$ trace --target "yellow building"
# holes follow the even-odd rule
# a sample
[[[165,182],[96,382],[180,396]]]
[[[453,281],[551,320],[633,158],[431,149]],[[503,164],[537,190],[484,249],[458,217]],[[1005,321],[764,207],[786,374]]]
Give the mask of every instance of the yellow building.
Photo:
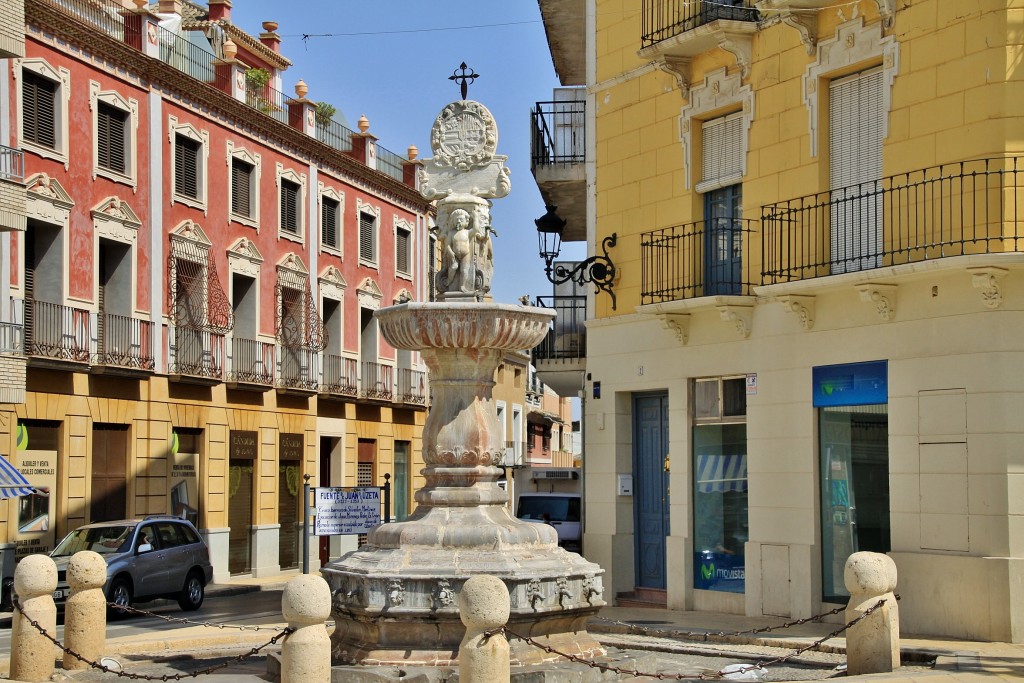
[[[535,109],[534,173],[544,198],[567,222],[563,236],[614,262],[613,297],[603,291],[587,295],[586,345],[576,366],[559,353],[536,360],[541,377],[565,377],[585,366],[586,515],[584,544],[616,600],[754,615],[806,618],[847,602],[842,566],[854,550],[886,552],[898,566],[903,631],[1024,642],[1024,483],[1020,448],[1024,343],[1024,229],[1018,216],[1023,178],[1019,3],[1002,1],[894,0],[539,0],[556,70],[564,87]]]

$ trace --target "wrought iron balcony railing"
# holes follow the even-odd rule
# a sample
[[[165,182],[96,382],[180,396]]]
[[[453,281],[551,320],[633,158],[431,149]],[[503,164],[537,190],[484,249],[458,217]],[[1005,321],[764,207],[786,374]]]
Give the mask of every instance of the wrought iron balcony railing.
[[[1024,187],[1024,156],[966,161],[921,169],[870,182],[762,206],[763,237],[762,284],[779,283],[962,255],[1019,252],[1024,250],[1024,219],[1021,198]]]
[[[171,326],[169,330],[168,375],[216,381],[222,380],[224,375],[225,335],[220,333],[186,327]]]
[[[755,22],[759,19],[758,11],[754,6],[754,0],[643,0],[641,15],[641,47],[649,47],[669,38],[695,29],[703,25],[719,20]]]
[[[579,164],[585,162],[585,100],[577,101],[555,101],[537,102],[531,113],[531,153],[532,171],[541,166]]]
[[[24,313],[27,355],[52,360],[88,363],[90,359],[91,327],[91,314],[88,310],[26,298],[24,302]]]
[[[358,360],[331,354],[324,354],[323,359],[323,376],[320,389],[322,393],[333,395],[354,397],[358,396]]]
[[[24,154],[22,150],[8,147],[0,145],[0,180],[22,182],[24,179]]]
[[[56,6],[62,11],[85,23],[89,24],[110,36],[123,41],[125,33],[124,7],[114,0],[45,0],[50,4]]]
[[[303,392],[316,393],[319,389],[319,353],[312,349],[278,346],[280,353],[280,372],[277,382],[277,386],[282,389]]]
[[[368,399],[391,401],[394,397],[394,367],[374,362],[364,362],[361,382],[362,396]]]
[[[24,327],[22,324],[9,322],[0,322],[0,354],[19,355],[24,355]]]
[[[93,359],[93,365],[115,367],[136,370],[151,371],[155,369],[153,326],[152,322],[125,316],[101,312],[98,318],[97,343],[97,352]]]
[[[398,400],[403,403],[417,405],[426,405],[427,399],[427,385],[425,372],[404,368],[398,369]]]
[[[232,351],[230,367],[226,378],[228,382],[257,385],[268,387],[273,385],[275,374],[275,344],[235,336],[231,342]]]
[[[649,304],[716,295],[750,295],[753,284],[750,273],[749,258],[744,258],[744,241],[749,242],[753,221],[739,218],[721,217],[705,221],[699,221],[641,234],[641,304]]]
[[[538,297],[535,303],[539,306],[556,310],[556,315],[545,338],[533,351],[534,361],[551,360],[581,360],[586,358],[586,295],[567,296]]]

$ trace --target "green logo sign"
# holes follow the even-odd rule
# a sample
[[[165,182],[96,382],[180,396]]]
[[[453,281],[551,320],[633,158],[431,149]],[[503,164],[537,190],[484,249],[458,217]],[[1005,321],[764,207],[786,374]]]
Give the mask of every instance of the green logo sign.
[[[704,580],[710,580],[713,576],[715,571],[715,567],[713,563],[709,564],[702,564],[701,569],[701,575]]]

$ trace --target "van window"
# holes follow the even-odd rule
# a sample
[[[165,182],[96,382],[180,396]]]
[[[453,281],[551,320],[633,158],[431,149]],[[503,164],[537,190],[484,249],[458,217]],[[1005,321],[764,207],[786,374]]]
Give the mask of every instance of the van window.
[[[519,500],[518,518],[522,519],[535,520],[543,520],[555,522],[580,522],[580,497],[547,496],[543,497],[531,497],[524,495]]]

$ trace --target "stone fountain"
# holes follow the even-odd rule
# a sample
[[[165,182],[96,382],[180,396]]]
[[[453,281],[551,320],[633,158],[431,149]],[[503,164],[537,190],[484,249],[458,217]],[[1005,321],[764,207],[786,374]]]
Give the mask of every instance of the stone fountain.
[[[489,200],[506,196],[511,188],[504,156],[496,155],[497,128],[491,113],[481,103],[466,99],[464,80],[462,99],[448,104],[437,117],[431,132],[432,159],[425,160],[419,177],[422,195],[437,202],[437,225],[443,257],[436,281],[437,303],[405,303],[375,312],[382,335],[396,348],[420,351],[430,371],[433,402],[424,427],[423,450],[425,486],[414,495],[418,507],[408,520],[379,526],[368,534],[366,545],[327,565],[322,571],[332,590],[332,658],[335,664],[446,666],[455,662],[464,627],[460,621],[456,597],[469,576],[486,573],[504,581],[512,597],[509,629],[567,653],[588,657],[603,656],[604,650],[586,630],[586,622],[604,605],[601,567],[557,546],[557,532],[550,525],[520,521],[509,512],[507,493],[497,485],[504,445],[492,395],[494,372],[507,351],[531,349],[545,337],[554,313],[548,309],[493,303],[489,293],[493,264]],[[513,663],[532,665],[558,657],[510,636]]]

